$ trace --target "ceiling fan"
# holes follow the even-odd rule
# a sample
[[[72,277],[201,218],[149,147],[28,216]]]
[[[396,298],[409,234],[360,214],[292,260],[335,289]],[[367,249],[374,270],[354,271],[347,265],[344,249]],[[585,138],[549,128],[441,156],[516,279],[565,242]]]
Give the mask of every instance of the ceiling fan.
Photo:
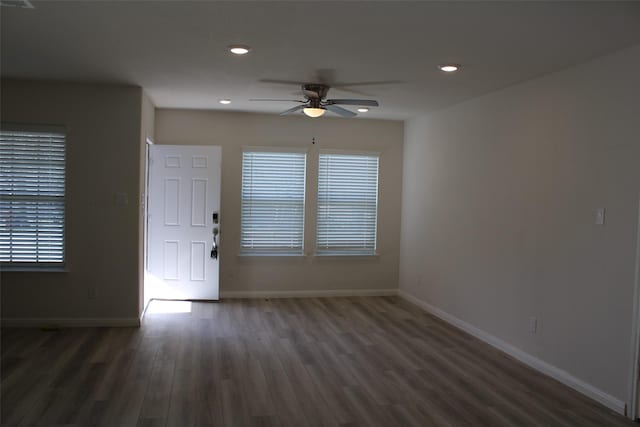
[[[251,99],[251,101],[277,101],[296,102],[301,104],[280,113],[280,115],[287,115],[302,110],[304,114],[310,117],[320,117],[324,115],[327,110],[344,117],[353,117],[357,115],[356,113],[339,106],[342,105],[348,105],[372,107],[376,107],[380,105],[376,100],[354,99],[326,99],[330,86],[325,84],[317,83],[308,83],[302,85],[302,92],[305,100],[260,99]]]

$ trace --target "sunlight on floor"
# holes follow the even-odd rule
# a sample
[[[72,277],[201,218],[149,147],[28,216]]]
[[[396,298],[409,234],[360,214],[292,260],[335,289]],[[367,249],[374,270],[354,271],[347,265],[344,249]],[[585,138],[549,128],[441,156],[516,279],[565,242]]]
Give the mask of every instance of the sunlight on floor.
[[[159,300],[151,300],[147,308],[146,314],[166,314],[187,313],[191,313],[192,305],[191,301],[181,301]]]

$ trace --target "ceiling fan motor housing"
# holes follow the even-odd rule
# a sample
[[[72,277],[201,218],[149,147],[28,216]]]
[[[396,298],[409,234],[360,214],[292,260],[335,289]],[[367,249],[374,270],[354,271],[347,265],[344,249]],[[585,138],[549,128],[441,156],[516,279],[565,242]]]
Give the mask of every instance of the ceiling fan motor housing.
[[[309,99],[308,102],[308,107],[313,108],[322,108],[322,104],[320,99]]]
[[[326,98],[328,91],[330,87],[328,85],[313,83],[310,83],[302,85],[302,89],[304,93],[311,92],[316,93],[318,97],[318,101]],[[307,96],[311,99],[316,97],[311,96]]]

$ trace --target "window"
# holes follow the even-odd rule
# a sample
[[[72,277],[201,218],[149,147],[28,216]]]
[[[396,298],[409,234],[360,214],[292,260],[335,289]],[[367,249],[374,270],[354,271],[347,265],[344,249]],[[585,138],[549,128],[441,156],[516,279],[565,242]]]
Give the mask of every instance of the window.
[[[242,184],[241,254],[299,255],[303,253],[306,163],[306,153],[302,152],[247,151],[243,153]]]
[[[65,185],[65,133],[59,130],[9,130],[4,128],[0,132],[0,263],[5,267],[41,267],[52,266],[61,267],[64,263]]]
[[[379,155],[343,154],[321,153],[319,160],[318,193],[317,249],[317,254],[354,255],[374,255],[376,250],[377,208],[378,194],[378,169]]]

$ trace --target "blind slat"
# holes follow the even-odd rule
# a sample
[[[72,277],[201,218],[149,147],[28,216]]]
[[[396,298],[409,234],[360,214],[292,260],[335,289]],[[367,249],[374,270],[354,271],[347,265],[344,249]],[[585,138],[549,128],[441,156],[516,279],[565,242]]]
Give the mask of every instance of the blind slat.
[[[64,263],[65,187],[66,150],[64,133],[56,132],[14,131],[0,130],[0,262],[9,264],[52,265]]]
[[[376,250],[379,157],[375,155],[337,154],[321,154],[319,162],[318,193],[317,254],[351,254],[374,255]]]
[[[245,151],[243,155],[241,229],[241,252],[247,254],[259,254],[302,253],[303,246],[306,158],[305,153],[292,153]]]

